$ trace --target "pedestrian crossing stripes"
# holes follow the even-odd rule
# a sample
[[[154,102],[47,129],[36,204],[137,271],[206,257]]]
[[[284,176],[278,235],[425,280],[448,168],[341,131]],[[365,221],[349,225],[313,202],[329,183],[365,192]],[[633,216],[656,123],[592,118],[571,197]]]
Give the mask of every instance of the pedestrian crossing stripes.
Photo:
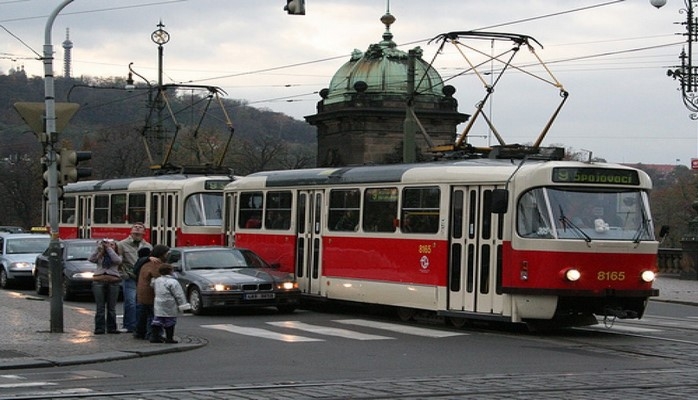
[[[316,339],[295,335],[279,333],[259,328],[246,327],[230,324],[216,324],[212,325],[203,325],[204,328],[216,329],[238,334],[268,339],[278,340],[291,343],[298,342],[307,342],[324,341],[321,339]]]
[[[344,324],[349,324],[380,329],[395,332],[412,335],[430,337],[435,338],[439,338],[465,335],[465,333],[446,331],[406,325],[402,325],[382,322],[357,319],[351,319],[347,320],[338,320],[334,321]]]
[[[298,321],[282,321],[280,322],[268,322],[266,323],[275,326],[294,329],[330,336],[340,337],[357,340],[373,340],[394,339],[391,337],[367,334],[362,333],[345,329],[332,328],[309,324]]]
[[[310,324],[298,321],[267,322],[268,325],[287,330],[305,332],[317,335],[364,341],[371,340],[388,340],[395,339],[395,337],[361,332],[357,330]],[[464,333],[456,332],[376,321],[357,319],[331,321],[340,324],[391,332],[400,334],[433,338],[442,338],[468,335]],[[260,328],[247,327],[231,324],[216,324],[212,325],[201,325],[205,328],[220,330],[237,334],[292,343],[325,341],[325,339],[315,338]]]

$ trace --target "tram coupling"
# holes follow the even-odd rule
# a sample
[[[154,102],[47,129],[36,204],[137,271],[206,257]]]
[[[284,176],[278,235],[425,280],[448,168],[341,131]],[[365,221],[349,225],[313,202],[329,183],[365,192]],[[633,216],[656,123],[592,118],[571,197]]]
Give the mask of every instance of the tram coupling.
[[[639,318],[639,313],[633,310],[625,310],[621,307],[606,306],[603,312],[604,317],[614,317],[620,319],[635,319]]]

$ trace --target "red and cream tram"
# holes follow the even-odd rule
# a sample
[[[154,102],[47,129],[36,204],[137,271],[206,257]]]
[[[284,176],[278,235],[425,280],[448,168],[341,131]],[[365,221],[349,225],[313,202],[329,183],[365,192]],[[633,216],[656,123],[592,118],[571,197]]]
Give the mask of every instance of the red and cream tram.
[[[60,205],[59,234],[61,238],[106,238],[123,239],[129,235],[132,224],[138,222],[144,223],[146,230],[146,239],[153,244],[165,244],[171,246],[202,245],[220,245],[222,241],[221,228],[222,224],[223,188],[232,181],[231,177],[222,175],[193,175],[172,174],[148,177],[84,181],[64,185],[64,192]]]
[[[649,297],[658,294],[652,285],[656,272],[657,245],[647,197],[652,184],[645,172],[621,165],[564,161],[527,161],[504,159],[475,159],[431,163],[258,172],[236,180],[225,187],[225,235],[227,243],[251,249],[285,269],[294,271],[305,296],[395,306],[406,319],[423,310],[450,318],[457,325],[472,318],[534,323],[543,322],[564,325],[596,324],[597,317],[641,318]]]

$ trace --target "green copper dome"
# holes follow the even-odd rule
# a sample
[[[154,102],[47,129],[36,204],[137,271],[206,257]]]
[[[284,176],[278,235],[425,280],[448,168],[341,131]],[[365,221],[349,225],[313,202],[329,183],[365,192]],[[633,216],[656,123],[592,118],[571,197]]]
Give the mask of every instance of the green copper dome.
[[[359,92],[369,95],[407,95],[408,59],[408,53],[397,49],[389,28],[396,18],[387,12],[380,20],[386,25],[386,30],[380,43],[370,45],[365,54],[357,49],[352,54],[350,60],[341,67],[332,78],[324,101],[325,105],[333,104],[342,102]],[[438,73],[421,58],[423,51],[418,47],[412,50],[416,53],[415,72],[415,91],[421,95],[430,95],[442,97],[443,81]]]

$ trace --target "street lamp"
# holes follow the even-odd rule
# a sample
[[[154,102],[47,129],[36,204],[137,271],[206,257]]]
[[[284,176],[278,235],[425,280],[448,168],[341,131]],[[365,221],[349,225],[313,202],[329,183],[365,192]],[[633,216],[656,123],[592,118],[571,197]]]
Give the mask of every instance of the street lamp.
[[[695,114],[690,116],[693,119],[698,119],[698,117],[695,113],[698,113],[698,69],[694,66],[692,61],[693,49],[693,44],[698,41],[698,23],[694,16],[694,6],[698,0],[683,0],[684,4],[684,8],[679,10],[679,13],[686,13],[686,21],[680,24],[685,25],[686,31],[683,35],[686,36],[686,46],[681,52],[679,58],[682,64],[667,71],[667,75],[679,81],[682,94],[683,101],[688,110]],[[668,0],[650,0],[650,4],[656,8],[660,8],[666,4]]]

